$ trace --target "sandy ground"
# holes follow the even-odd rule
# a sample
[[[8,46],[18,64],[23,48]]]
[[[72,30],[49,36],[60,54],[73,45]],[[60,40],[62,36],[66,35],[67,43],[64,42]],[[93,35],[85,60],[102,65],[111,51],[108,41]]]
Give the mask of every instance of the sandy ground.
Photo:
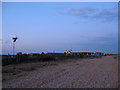
[[[113,56],[103,56],[102,58],[86,59],[67,60],[65,61],[51,62],[47,63],[45,62],[43,63],[39,62],[27,64],[23,64],[4,66],[3,69],[3,88],[117,88],[118,86],[118,60],[112,57],[115,57]],[[8,69],[12,71],[10,72],[4,71]],[[27,69],[22,69],[25,68],[26,68],[27,66]],[[31,69],[31,67],[35,67],[33,68]],[[29,67],[30,67],[29,70],[28,67]],[[11,70],[14,69],[14,71]]]

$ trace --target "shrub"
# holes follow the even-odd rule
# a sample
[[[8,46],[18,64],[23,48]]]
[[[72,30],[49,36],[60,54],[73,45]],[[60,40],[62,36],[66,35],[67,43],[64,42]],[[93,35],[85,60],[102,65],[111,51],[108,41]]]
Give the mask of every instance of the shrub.
[[[117,57],[112,57],[115,59],[117,59]]]
[[[20,70],[27,71],[32,71],[36,69],[32,67],[23,67],[25,68],[20,68]]]
[[[12,70],[2,70],[2,73],[14,73],[15,71],[11,69]]]
[[[51,55],[43,55],[38,59],[44,61],[55,60],[55,57]]]

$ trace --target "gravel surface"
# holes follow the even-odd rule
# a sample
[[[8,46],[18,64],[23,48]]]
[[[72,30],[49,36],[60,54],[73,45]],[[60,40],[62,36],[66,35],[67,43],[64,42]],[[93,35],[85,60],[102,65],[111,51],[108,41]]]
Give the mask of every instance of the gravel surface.
[[[14,78],[9,80],[3,81],[3,88],[117,88],[118,86],[118,60],[113,58],[113,56],[103,56],[102,58],[86,59],[69,60],[66,61],[68,62],[60,63],[56,63],[56,65],[49,65],[30,72],[24,73],[21,76],[21,77]]]

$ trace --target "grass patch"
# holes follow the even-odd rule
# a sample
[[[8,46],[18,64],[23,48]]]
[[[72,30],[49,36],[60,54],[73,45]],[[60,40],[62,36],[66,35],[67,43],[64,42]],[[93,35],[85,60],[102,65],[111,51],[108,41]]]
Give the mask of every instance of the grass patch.
[[[24,68],[20,68],[20,70],[25,71],[31,71],[36,70],[36,68],[30,67],[26,67]]]
[[[12,70],[2,70],[2,73],[14,73],[16,71]]]
[[[11,74],[14,75],[16,75],[16,73]]]
[[[49,64],[52,66],[57,66],[59,64]]]
[[[42,66],[47,66],[47,64],[43,64]]]
[[[112,57],[115,59],[117,59],[117,57]]]
[[[62,72],[66,71],[66,69],[62,69],[62,70],[59,71]]]
[[[78,65],[80,64],[75,64]]]

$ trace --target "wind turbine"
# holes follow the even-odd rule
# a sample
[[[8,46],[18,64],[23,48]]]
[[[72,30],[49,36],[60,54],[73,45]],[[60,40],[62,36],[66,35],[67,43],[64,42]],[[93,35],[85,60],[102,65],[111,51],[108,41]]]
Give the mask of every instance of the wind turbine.
[[[12,38],[13,40],[13,55],[14,57],[15,49],[15,43],[18,38],[17,36]]]

